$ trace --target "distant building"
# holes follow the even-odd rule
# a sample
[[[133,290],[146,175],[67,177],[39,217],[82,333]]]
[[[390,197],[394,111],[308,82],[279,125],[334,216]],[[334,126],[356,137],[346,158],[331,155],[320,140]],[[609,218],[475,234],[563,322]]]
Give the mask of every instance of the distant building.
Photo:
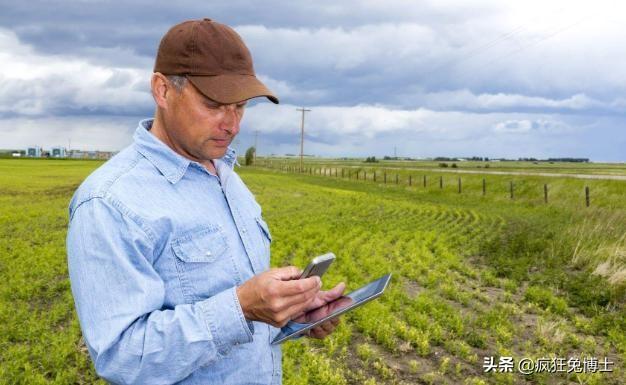
[[[26,156],[29,157],[37,157],[37,158],[42,156],[42,151],[41,147],[37,146],[31,146],[33,147],[28,147],[26,150]]]
[[[50,152],[50,157],[57,158],[65,158],[66,156],[66,149],[63,147],[53,147]]]
[[[75,159],[100,159],[104,160],[109,159],[117,152],[99,151],[90,151],[70,150],[68,157]]]

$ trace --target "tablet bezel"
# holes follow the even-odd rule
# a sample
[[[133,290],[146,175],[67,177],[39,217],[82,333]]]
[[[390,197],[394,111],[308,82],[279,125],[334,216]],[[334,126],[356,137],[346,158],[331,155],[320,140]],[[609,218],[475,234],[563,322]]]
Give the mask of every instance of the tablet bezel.
[[[385,280],[382,289],[371,295],[342,309],[328,315],[319,320],[309,324],[298,330],[282,336],[282,330],[271,343],[273,345],[279,344],[291,338],[301,334],[325,322],[360,306],[372,300],[377,298],[383,294],[387,287],[391,278],[391,273],[389,273],[359,288],[344,296],[345,297],[349,297],[354,293],[377,282]],[[314,311],[315,309],[310,310]]]

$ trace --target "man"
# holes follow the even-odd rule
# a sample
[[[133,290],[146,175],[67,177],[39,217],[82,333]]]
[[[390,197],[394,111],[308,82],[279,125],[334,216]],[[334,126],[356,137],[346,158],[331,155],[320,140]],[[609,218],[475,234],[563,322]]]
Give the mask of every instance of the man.
[[[91,174],[77,190],[70,204],[70,221],[67,240],[68,262],[73,294],[84,338],[98,374],[109,381],[122,384],[218,384],[281,383],[281,348],[269,344],[289,320],[341,296],[343,283],[324,293],[319,278],[298,279],[301,272],[296,266],[269,269],[271,235],[261,215],[261,208],[233,169],[236,159],[234,151],[228,147],[238,132],[246,101],[263,95],[276,104],[278,100],[255,76],[250,53],[235,30],[206,18],[177,24],[162,38],[150,86],[157,107],[154,119],[141,121],[134,135],[134,143]],[[337,320],[312,330],[310,337],[323,338],[335,328]]]

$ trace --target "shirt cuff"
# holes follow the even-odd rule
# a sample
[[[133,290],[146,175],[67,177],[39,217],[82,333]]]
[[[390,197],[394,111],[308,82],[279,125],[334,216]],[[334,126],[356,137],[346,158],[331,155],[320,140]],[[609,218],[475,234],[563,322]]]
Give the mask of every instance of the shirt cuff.
[[[199,305],[218,351],[222,355],[226,354],[235,345],[252,342],[254,330],[252,323],[247,321],[244,316],[236,292],[236,287],[232,287],[200,302]]]

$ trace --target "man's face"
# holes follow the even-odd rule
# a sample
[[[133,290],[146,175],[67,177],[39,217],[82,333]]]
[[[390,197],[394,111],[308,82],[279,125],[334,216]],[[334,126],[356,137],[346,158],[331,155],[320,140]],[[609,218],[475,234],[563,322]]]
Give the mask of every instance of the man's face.
[[[246,102],[225,105],[217,103],[205,97],[191,83],[187,81],[182,91],[178,92],[171,88],[167,96],[168,107],[163,116],[167,130],[167,134],[175,151],[199,162],[223,157],[229,145],[238,133]]]

